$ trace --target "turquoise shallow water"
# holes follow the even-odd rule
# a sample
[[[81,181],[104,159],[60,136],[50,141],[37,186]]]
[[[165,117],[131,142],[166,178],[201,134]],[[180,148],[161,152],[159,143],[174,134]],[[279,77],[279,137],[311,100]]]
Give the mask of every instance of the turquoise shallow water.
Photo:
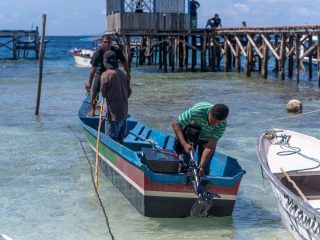
[[[39,117],[34,116],[36,98],[38,65],[36,61],[0,61],[1,101],[3,106],[0,111],[0,232],[16,239],[111,239],[103,213],[94,191],[88,161],[94,162],[94,156],[89,148],[77,118],[77,112],[85,93],[83,86],[88,77],[89,70],[75,67],[71,56],[68,51],[77,44],[77,38],[52,38],[47,50],[47,59],[44,66],[43,87]],[[285,108],[287,101],[293,98],[299,98],[304,104],[304,112],[316,110],[320,105],[320,93],[316,81],[303,79],[298,87],[294,80],[279,81],[271,71],[269,80],[262,80],[255,74],[249,79],[244,74],[230,73],[158,73],[149,69],[134,69],[132,76],[133,95],[129,104],[131,114],[151,127],[171,132],[171,120],[190,106],[199,101],[222,102],[229,105],[231,111],[228,128],[218,145],[218,150],[236,158],[247,172],[242,181],[233,216],[221,218],[152,219],[141,216],[122,195],[104,176],[100,174],[100,195],[108,217],[111,231],[115,239],[197,239],[201,238],[220,239],[292,239],[282,224],[268,180],[262,178],[256,154],[257,139],[263,130],[274,127],[296,130],[320,138],[319,121],[320,112],[299,117],[288,118]]]

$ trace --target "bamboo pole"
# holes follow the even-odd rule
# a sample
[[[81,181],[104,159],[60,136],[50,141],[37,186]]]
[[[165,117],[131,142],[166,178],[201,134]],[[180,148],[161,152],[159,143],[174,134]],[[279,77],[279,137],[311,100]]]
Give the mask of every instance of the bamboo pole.
[[[203,73],[206,69],[206,60],[207,44],[207,37],[205,33],[202,37],[201,35],[202,52],[201,50],[201,70]]]
[[[284,171],[283,168],[280,168],[281,172],[284,174],[288,181],[289,182],[293,185],[294,188],[298,193],[303,200],[307,203],[308,203],[308,199],[306,197],[300,189],[296,184],[290,177],[287,172]]]
[[[102,100],[101,106],[99,108],[99,122],[97,135],[96,146],[96,158],[95,177],[95,186],[97,190],[98,188],[98,181],[99,163],[99,150],[100,138],[101,128],[102,120],[102,116],[104,105],[104,97]]]
[[[171,65],[171,72],[175,72],[175,40],[172,36],[171,38],[171,48],[170,57],[171,61],[170,59]]]
[[[42,17],[42,33],[40,51],[39,67],[38,86],[37,95],[36,106],[35,115],[38,115],[39,113],[40,104],[41,92],[42,84],[43,66],[43,62],[45,47],[45,38],[46,20],[46,14],[43,14]]]

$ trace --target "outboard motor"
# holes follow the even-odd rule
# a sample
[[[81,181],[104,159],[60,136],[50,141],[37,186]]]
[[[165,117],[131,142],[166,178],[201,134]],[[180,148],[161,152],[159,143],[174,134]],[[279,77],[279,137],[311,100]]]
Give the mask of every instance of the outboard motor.
[[[190,155],[191,159],[190,162],[191,172],[191,176],[193,179],[192,181],[195,193],[197,194],[198,198],[192,207],[190,213],[191,216],[196,217],[205,217],[208,215],[208,211],[209,211],[213,204],[213,200],[216,198],[220,198],[222,197],[218,194],[213,192],[212,193],[208,192],[208,187],[209,189],[210,185],[204,186],[200,180],[198,170],[193,156],[193,152],[191,150]]]

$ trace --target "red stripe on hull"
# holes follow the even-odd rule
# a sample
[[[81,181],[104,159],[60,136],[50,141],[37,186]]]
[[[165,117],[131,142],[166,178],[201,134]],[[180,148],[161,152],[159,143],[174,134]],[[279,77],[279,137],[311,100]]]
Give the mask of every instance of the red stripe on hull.
[[[118,156],[117,162],[117,166],[124,174],[138,185],[138,186],[146,191],[172,192],[191,193],[195,192],[192,185],[179,184],[173,183],[158,183],[154,182],[146,175],[145,175],[143,171],[129,163],[129,162],[123,159],[122,157]],[[210,188],[209,192],[216,192],[220,194],[229,195],[237,195],[238,189],[239,189],[240,181],[231,187],[225,186],[214,186]]]

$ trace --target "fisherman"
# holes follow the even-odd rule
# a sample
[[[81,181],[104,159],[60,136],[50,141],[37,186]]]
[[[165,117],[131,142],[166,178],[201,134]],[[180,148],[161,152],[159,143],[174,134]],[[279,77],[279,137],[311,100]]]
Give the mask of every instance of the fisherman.
[[[128,104],[128,99],[131,94],[130,81],[128,77],[123,71],[118,68],[118,63],[116,54],[112,51],[109,50],[104,53],[103,57],[103,61],[106,71],[102,73],[100,83],[101,88],[100,90],[103,97],[106,98],[107,105],[106,110],[105,133],[117,142],[122,143],[127,131]]]
[[[215,29],[219,27],[222,27],[221,20],[219,16],[220,15],[216,13],[214,16],[214,18],[212,18],[207,21],[206,28],[209,26],[213,29]]]
[[[89,116],[93,116],[97,102],[97,100],[100,88],[100,79],[101,75],[105,70],[105,68],[103,62],[103,57],[104,53],[108,50],[114,51],[116,55],[118,60],[120,60],[123,64],[124,69],[129,79],[131,79],[131,77],[129,69],[129,65],[126,59],[123,54],[121,49],[117,47],[112,45],[111,40],[112,40],[110,35],[108,34],[104,34],[101,38],[102,45],[96,49],[96,50],[93,56],[92,56],[90,64],[92,65],[89,76],[89,80],[85,83],[85,87],[88,92],[91,90],[92,91],[91,96],[91,102],[92,108],[90,112],[88,114]]]
[[[206,167],[214,152],[218,141],[222,137],[227,125],[226,118],[228,117],[229,111],[228,107],[223,104],[213,104],[205,102],[201,102],[188,109],[175,120],[173,120],[172,125],[176,138],[174,147],[179,157],[181,163],[179,168],[181,172],[187,168],[190,160],[190,152],[195,150],[196,146],[189,143],[187,139],[191,137],[190,134],[194,134],[194,129],[198,129],[199,131],[196,141],[198,148],[198,152],[199,172],[200,176],[204,175],[208,171],[205,171]]]

